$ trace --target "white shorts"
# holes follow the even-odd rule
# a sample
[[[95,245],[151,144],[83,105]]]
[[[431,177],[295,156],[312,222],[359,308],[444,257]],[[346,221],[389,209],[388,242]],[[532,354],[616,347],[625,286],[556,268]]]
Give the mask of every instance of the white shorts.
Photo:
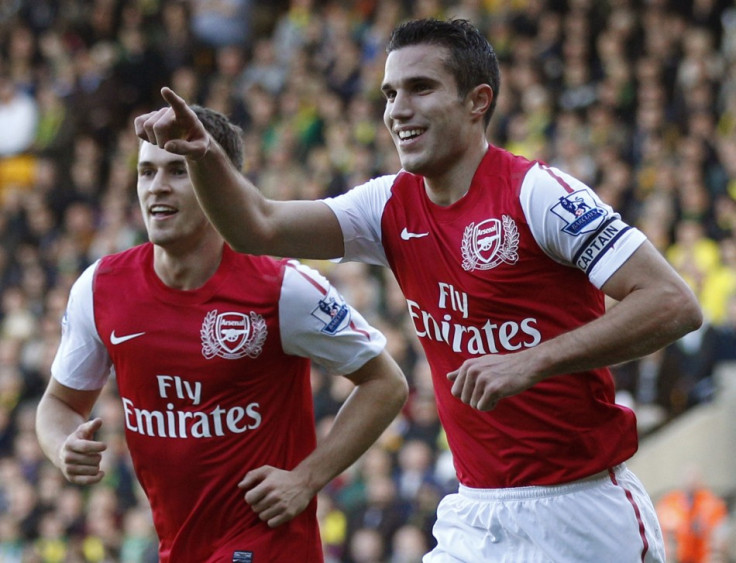
[[[622,464],[596,477],[558,486],[542,487],[535,486],[504,489],[473,489],[460,485],[458,493],[447,495],[439,504],[433,533],[438,542],[437,547],[423,558],[423,563],[448,563],[452,562],[475,563],[653,563],[665,561],[662,533],[651,500],[636,476]]]

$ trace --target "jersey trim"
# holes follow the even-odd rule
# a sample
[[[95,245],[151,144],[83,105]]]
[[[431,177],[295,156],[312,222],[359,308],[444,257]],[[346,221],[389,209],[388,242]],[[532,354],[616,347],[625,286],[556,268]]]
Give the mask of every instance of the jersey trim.
[[[547,165],[539,163],[540,169],[544,171],[552,177],[558,184],[564,188],[567,193],[573,193],[574,189],[560,176],[555,173],[552,168]]]

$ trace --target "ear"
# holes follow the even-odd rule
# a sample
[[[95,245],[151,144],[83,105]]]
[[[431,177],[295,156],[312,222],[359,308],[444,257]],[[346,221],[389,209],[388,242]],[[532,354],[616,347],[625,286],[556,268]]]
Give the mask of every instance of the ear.
[[[466,98],[466,102],[471,113],[476,119],[483,120],[484,116],[490,109],[494,96],[493,90],[489,84],[480,84],[472,89],[468,94]]]

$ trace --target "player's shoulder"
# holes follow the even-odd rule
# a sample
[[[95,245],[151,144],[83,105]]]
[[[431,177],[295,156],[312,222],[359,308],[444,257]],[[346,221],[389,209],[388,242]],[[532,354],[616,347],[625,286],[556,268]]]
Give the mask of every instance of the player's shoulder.
[[[370,198],[372,193],[374,198],[376,194],[385,195],[391,192],[392,188],[396,186],[400,180],[406,181],[406,179],[415,175],[403,171],[397,172],[399,173],[383,175],[372,178],[365,182],[354,187],[347,192],[342,196],[349,195],[355,197],[361,196]],[[341,195],[334,199],[340,199]]]
[[[279,258],[267,255],[257,255],[241,253],[234,250],[226,244],[223,250],[223,257],[222,266],[232,271],[237,271],[241,273],[249,272],[254,275],[257,274],[267,276],[282,274],[290,259],[284,258]]]
[[[285,277],[289,279],[293,284],[296,281],[321,288],[327,288],[330,284],[329,279],[314,267],[296,259],[284,259],[279,262],[285,272]]]
[[[152,259],[153,247],[152,243],[146,242],[122,251],[104,256],[99,260],[99,264],[97,270],[97,274],[109,274],[121,270],[132,268],[136,268],[140,269],[141,265]]]
[[[486,154],[480,166],[495,170],[520,171],[528,170],[536,164],[539,164],[541,161],[531,159],[525,156],[515,153],[503,148],[490,144]]]

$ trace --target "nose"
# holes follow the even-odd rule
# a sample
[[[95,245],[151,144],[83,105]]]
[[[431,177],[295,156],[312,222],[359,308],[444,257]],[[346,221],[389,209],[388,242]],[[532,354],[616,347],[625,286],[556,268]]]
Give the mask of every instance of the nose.
[[[390,104],[388,104],[387,112],[390,119],[395,120],[400,120],[405,119],[411,116],[413,110],[410,101],[410,97],[408,94],[398,91]]]
[[[165,173],[161,171],[157,171],[148,186],[148,191],[152,193],[163,193],[171,190],[171,188]]]

